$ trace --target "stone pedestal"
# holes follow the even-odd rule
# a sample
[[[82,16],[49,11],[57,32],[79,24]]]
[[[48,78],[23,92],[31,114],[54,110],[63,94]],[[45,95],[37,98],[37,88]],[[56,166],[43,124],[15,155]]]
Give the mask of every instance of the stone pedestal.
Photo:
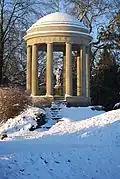
[[[62,87],[59,85],[55,85],[54,90],[55,88],[55,96],[62,96]]]

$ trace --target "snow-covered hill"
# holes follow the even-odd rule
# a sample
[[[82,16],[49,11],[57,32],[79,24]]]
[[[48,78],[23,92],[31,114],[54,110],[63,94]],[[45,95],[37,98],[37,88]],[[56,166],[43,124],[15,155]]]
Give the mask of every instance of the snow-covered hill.
[[[120,179],[120,157],[119,153],[120,149],[120,110],[111,111],[106,113],[100,114],[102,112],[93,111],[89,108],[62,108],[59,112],[62,117],[60,121],[51,125],[51,128],[46,130],[42,128],[31,132],[27,128],[21,127],[20,130],[13,130],[12,133],[8,124],[0,127],[0,131],[8,130],[8,137],[7,141],[0,142],[0,179],[39,179],[37,178],[44,179],[87,179]],[[13,128],[18,124],[14,125],[12,122],[12,126]],[[33,112],[29,113],[29,119],[32,113]],[[48,109],[45,111],[49,113]],[[22,121],[21,117],[18,118]]]

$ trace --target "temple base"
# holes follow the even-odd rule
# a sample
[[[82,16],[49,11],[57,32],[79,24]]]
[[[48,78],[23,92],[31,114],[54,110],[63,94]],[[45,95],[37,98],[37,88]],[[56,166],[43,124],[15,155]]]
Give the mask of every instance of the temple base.
[[[82,106],[80,107],[85,106],[85,107],[91,105],[91,98],[90,97],[78,96],[66,96],[66,98],[67,106],[71,106],[72,107],[73,106],[75,107]]]
[[[47,107],[51,107],[51,104],[54,99],[53,96],[49,96],[45,95],[46,96],[31,96],[32,101],[32,105],[36,107],[41,107],[39,108]]]
[[[80,107],[78,106],[82,107],[84,106],[85,107],[91,105],[91,99],[90,97],[78,96],[64,96],[66,97],[61,96],[57,95],[59,96],[48,96],[44,95],[46,96],[31,96],[32,98],[32,102],[35,106],[40,107],[50,107],[52,102],[57,100],[58,101],[66,101],[67,106],[70,107]]]

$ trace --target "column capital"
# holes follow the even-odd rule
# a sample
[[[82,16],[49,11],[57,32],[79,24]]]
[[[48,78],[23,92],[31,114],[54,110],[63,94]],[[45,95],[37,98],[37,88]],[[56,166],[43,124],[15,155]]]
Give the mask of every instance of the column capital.
[[[72,43],[70,42],[66,42],[66,46],[72,46]],[[67,50],[67,49],[66,48],[66,50]]]
[[[67,41],[66,44],[68,44],[72,45],[73,43],[69,41]]]
[[[48,45],[53,45],[53,42],[47,42],[49,43],[45,43]]]
[[[27,45],[27,48],[32,48],[32,46],[31,45]]]
[[[49,49],[52,48],[53,48],[53,43],[47,43],[47,51],[51,50]]]
[[[30,45],[28,45],[27,48],[28,51],[32,49],[32,46]]]
[[[33,44],[32,47],[36,47],[37,49],[38,44]]]

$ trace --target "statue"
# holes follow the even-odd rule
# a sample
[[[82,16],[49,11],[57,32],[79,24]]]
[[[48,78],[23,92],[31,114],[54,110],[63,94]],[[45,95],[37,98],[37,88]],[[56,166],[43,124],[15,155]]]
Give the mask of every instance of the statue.
[[[61,71],[62,73],[61,69],[58,68],[56,71],[56,85],[54,86],[61,86]]]

